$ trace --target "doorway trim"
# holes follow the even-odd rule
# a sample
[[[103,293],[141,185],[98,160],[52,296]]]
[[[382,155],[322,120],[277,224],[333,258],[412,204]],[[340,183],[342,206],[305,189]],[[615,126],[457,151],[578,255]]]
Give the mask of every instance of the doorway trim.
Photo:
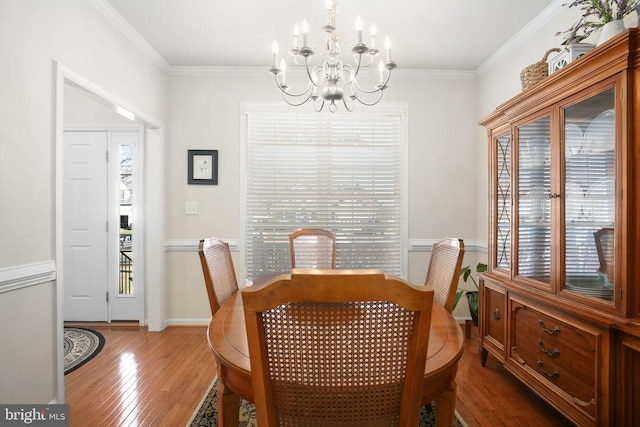
[[[163,123],[119,100],[116,97],[63,66],[54,60],[53,67],[55,94],[54,112],[55,116],[55,209],[56,299],[56,322],[54,334],[56,345],[57,371],[57,403],[65,403],[64,382],[64,290],[62,206],[63,200],[63,181],[64,101],[65,85],[69,84],[84,90],[98,102],[114,110],[124,108],[136,116],[135,122],[144,126],[144,140],[143,144],[145,153],[144,182],[155,184],[146,188],[144,204],[144,234],[146,238],[144,242],[145,265],[149,267],[145,273],[146,305],[146,318],[149,331],[162,331],[166,326],[164,308],[164,184],[164,127]]]

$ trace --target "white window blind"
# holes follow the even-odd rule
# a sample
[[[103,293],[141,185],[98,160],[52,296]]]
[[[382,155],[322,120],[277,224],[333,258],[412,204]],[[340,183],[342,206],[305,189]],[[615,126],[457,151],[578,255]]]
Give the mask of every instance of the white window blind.
[[[405,201],[406,197],[405,112],[366,114],[319,114],[314,112],[282,111],[249,110],[245,108],[246,143],[244,151],[245,180],[244,187],[244,223],[245,265],[248,278],[290,269],[288,234],[300,228],[324,228],[337,234],[336,268],[383,268],[388,274],[403,275],[406,261]]]

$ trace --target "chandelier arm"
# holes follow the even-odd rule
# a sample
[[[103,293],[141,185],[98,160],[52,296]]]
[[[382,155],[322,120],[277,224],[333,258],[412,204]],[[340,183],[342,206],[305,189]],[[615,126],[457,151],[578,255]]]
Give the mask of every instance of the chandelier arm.
[[[367,64],[362,64],[361,66],[362,68],[366,68],[370,67],[373,63],[374,57],[374,55],[369,55],[370,60],[369,61]],[[356,55],[357,54],[354,54],[354,60]],[[359,55],[362,56],[362,54]]]
[[[348,112],[353,112],[353,111],[355,108],[355,99],[354,102],[352,103],[352,107],[350,109],[346,101],[346,98],[343,98],[343,104],[345,108]],[[357,97],[356,98],[357,100]]]
[[[359,103],[364,105],[367,106],[373,106],[377,104],[381,100],[383,93],[382,89],[378,91],[378,96],[376,100],[372,102],[366,102],[361,99],[358,95],[354,93],[355,98],[353,98],[359,102]],[[373,92],[368,92],[371,93],[375,93]]]
[[[313,72],[309,69],[308,57],[305,57],[305,68],[307,72],[307,75],[309,79],[309,85],[306,90],[308,90],[311,84],[319,89],[320,85],[320,84],[316,83],[312,75],[317,73],[316,68],[320,67],[321,66],[317,65],[313,67],[312,66]]]
[[[361,67],[362,54],[359,54],[356,63],[357,66],[354,72],[354,68],[351,64],[347,64],[343,66],[343,68],[347,68],[348,67],[350,71],[351,77],[350,81],[344,83],[347,85],[351,85],[353,83],[357,82],[357,76],[359,75],[359,71]]]
[[[304,104],[310,99],[311,95],[310,92],[305,99],[298,103],[299,102],[292,102],[287,99],[287,93],[283,91],[282,94],[283,94],[283,98],[287,104],[291,105],[292,106],[300,106]]]
[[[360,92],[370,94],[381,92],[387,87],[387,83],[389,82],[390,78],[391,72],[388,72],[385,80],[384,83],[376,85],[375,89],[370,90],[364,89],[360,87],[356,79],[354,82],[354,87],[356,87]]]
[[[323,98],[321,102],[319,108],[317,108],[318,102],[314,101],[314,110],[317,112],[323,111],[322,110],[325,104],[325,102]]]
[[[342,65],[342,71],[348,70],[351,77],[348,81],[344,80],[344,85],[347,86],[351,85],[356,81],[358,73],[358,71],[354,72],[353,67],[351,64],[346,64]]]
[[[310,92],[311,84],[309,83],[305,89],[302,92],[298,93],[293,93],[289,92],[286,90],[288,86],[285,87],[281,85],[278,81],[276,76],[275,81],[276,79],[276,84],[283,94],[292,97],[299,97],[307,95],[307,100],[308,98],[307,92]]]

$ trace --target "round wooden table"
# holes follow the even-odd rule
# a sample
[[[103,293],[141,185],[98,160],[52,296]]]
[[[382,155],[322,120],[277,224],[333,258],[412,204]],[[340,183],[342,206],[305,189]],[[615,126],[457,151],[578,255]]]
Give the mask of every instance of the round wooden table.
[[[215,354],[218,373],[218,426],[238,427],[240,397],[253,403],[253,395],[250,364],[241,292],[237,292],[224,303],[212,318],[208,333],[209,344]],[[436,399],[436,426],[452,426],[455,415],[456,387],[455,379],[458,362],[462,354],[464,337],[461,328],[452,315],[435,303],[433,307],[428,352],[426,364],[422,400],[424,405]],[[254,280],[254,286],[260,286],[278,275]],[[290,277],[287,273],[282,277]]]

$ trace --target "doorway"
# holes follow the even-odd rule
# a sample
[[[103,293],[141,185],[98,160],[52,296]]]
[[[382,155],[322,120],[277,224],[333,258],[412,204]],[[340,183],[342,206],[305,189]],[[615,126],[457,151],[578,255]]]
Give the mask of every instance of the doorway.
[[[138,271],[144,271],[144,285],[145,293],[144,322],[150,331],[162,331],[166,326],[164,315],[164,218],[163,214],[164,198],[163,176],[164,172],[164,124],[153,117],[133,108],[128,108],[135,116],[134,122],[144,127],[144,142],[143,147],[146,163],[141,169],[146,183],[155,183],[146,187],[143,217],[145,240],[139,243],[144,246],[144,267],[138,266]],[[113,112],[117,112],[117,107],[121,104],[118,98],[60,64],[54,61],[56,94],[55,109],[56,185],[56,212],[55,217],[56,239],[56,309],[57,401],[62,404],[65,400],[64,383],[64,284],[67,280],[64,265],[63,219],[62,210],[63,203],[62,178],[64,159],[64,126],[70,124],[66,119],[65,104],[66,98],[72,90],[79,90],[93,101],[93,105],[100,105]],[[88,111],[94,112],[89,105]]]
[[[102,128],[66,128],[64,135],[63,193],[63,223],[64,269],[67,274],[64,284],[64,321],[94,321],[133,320],[144,324],[144,271],[142,264],[144,257],[142,211],[142,204],[144,188],[142,176],[143,160],[143,130],[141,126]]]

